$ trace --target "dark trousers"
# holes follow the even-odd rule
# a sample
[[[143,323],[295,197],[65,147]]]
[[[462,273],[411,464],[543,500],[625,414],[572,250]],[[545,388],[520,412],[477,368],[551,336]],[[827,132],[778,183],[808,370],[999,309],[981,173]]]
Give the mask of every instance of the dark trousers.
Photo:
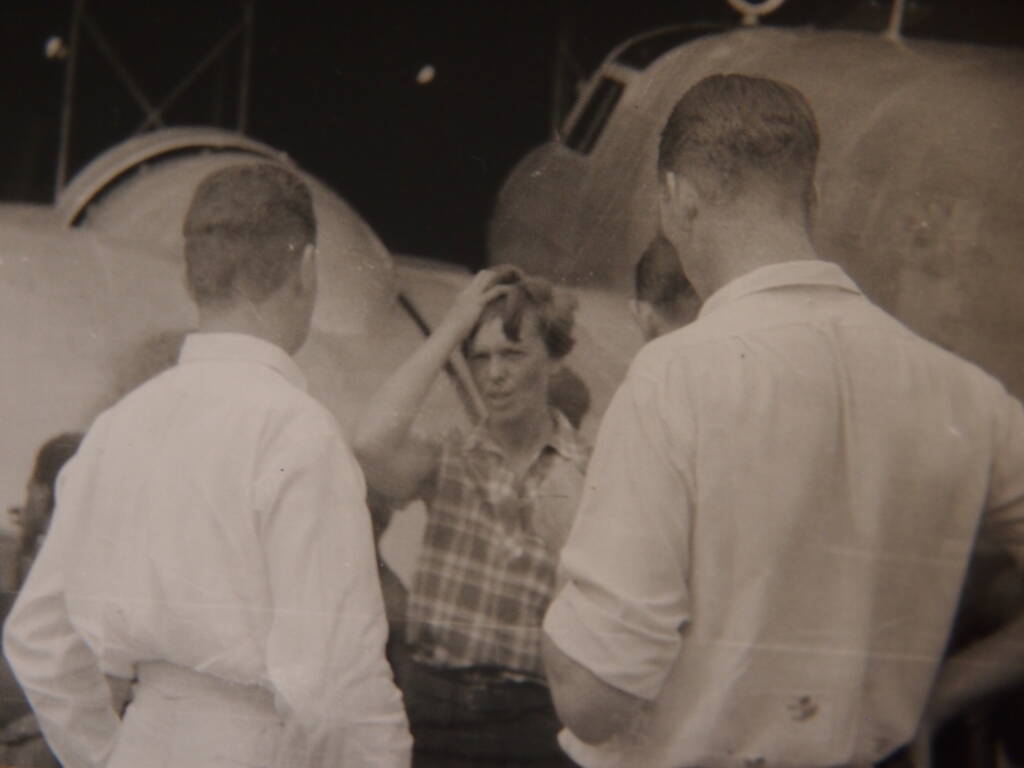
[[[449,670],[423,665],[409,659],[396,667],[397,681],[402,690],[414,744],[413,768],[571,768],[576,765],[561,751],[556,739],[560,726],[547,686],[537,683],[503,681],[496,670],[477,668],[466,670]]]

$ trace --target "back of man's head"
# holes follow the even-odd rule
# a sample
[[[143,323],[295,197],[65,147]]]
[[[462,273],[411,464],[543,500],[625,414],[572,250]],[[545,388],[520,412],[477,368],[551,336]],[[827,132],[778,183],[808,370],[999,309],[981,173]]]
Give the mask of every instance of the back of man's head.
[[[311,193],[305,184],[294,174],[279,166],[267,164],[248,164],[225,168],[206,177],[197,188],[184,222],[186,281],[192,297],[201,306],[243,299],[258,304],[280,287],[300,263],[305,247],[316,241],[316,225]]]
[[[683,272],[677,251],[664,236],[658,235],[647,247],[636,264],[634,272],[634,285],[635,297],[634,312],[645,336],[650,339],[679,327],[693,320],[699,307],[699,300],[692,285]]]
[[[813,112],[803,95],[793,87],[770,79],[732,74],[710,76],[697,83],[682,96],[670,116],[661,136],[658,160],[659,171],[684,175],[709,200],[728,203],[747,191],[768,192],[801,205],[807,215],[814,199],[814,177],[819,145],[819,132]]]

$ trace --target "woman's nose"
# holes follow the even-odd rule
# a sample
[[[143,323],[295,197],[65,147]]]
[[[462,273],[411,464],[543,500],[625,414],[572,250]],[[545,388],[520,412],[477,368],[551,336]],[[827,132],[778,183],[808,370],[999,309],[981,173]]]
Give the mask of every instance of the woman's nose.
[[[493,380],[501,380],[507,374],[507,367],[502,359],[496,356],[492,358],[488,363],[488,367],[487,372],[489,377]]]

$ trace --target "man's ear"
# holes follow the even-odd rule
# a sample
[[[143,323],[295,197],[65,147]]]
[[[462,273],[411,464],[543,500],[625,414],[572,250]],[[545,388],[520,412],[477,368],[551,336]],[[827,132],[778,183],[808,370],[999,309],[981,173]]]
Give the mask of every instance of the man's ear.
[[[194,304],[198,304],[198,302],[191,283],[188,277],[187,271],[183,271],[181,275],[181,283],[185,290],[186,294]]]
[[[671,211],[673,204],[678,192],[677,188],[678,184],[677,178],[674,172],[670,171],[659,171],[659,208],[662,215],[662,220],[665,220],[665,215]]]
[[[672,171],[661,171],[659,185],[659,210],[663,233],[669,236],[669,240],[674,241],[670,233],[680,227],[686,228],[689,224],[696,217],[699,198],[696,188],[688,179]]]
[[[315,289],[317,282],[316,249],[315,244],[307,243],[303,250],[298,272],[299,281],[298,285],[304,293]]]
[[[808,228],[812,226],[815,220],[819,199],[819,189],[816,181],[812,181],[808,186],[806,193],[805,206],[805,210]]]

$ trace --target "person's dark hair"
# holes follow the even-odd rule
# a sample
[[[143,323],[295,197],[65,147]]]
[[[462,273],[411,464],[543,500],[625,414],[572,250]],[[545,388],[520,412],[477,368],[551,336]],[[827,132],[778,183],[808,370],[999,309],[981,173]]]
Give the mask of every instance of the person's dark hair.
[[[635,300],[647,302],[660,309],[666,310],[675,308],[683,298],[693,297],[695,290],[684,274],[675,248],[664,236],[658,235],[647,247],[636,264],[634,274]]]
[[[239,294],[256,303],[261,302],[282,284],[301,259],[305,246],[316,241],[316,225],[311,193],[306,185],[293,173],[280,166],[267,164],[249,164],[227,167],[208,176],[197,187],[183,225],[187,285],[195,301],[200,304],[227,301]]]
[[[511,286],[509,292],[496,299],[486,306],[478,321],[462,343],[462,352],[468,356],[469,349],[476,334],[483,323],[494,317],[501,317],[503,333],[513,341],[519,341],[523,318],[528,310],[536,316],[538,332],[544,343],[550,357],[557,360],[565,357],[573,348],[576,339],[572,336],[577,302],[575,296],[555,289],[551,283],[543,278],[528,276],[517,269],[504,267],[505,274],[499,278],[498,283]]]
[[[691,180],[701,193],[712,199],[730,200],[750,183],[768,184],[801,202],[808,212],[815,192],[813,184],[819,144],[819,131],[813,112],[803,95],[793,87],[770,79],[730,74],[708,76],[688,90],[675,106],[661,134],[658,158],[658,170],[676,172]]]
[[[57,476],[64,465],[77,451],[83,438],[82,433],[62,433],[46,441],[40,448],[37,453],[31,479],[32,483],[44,486],[53,492]]]

